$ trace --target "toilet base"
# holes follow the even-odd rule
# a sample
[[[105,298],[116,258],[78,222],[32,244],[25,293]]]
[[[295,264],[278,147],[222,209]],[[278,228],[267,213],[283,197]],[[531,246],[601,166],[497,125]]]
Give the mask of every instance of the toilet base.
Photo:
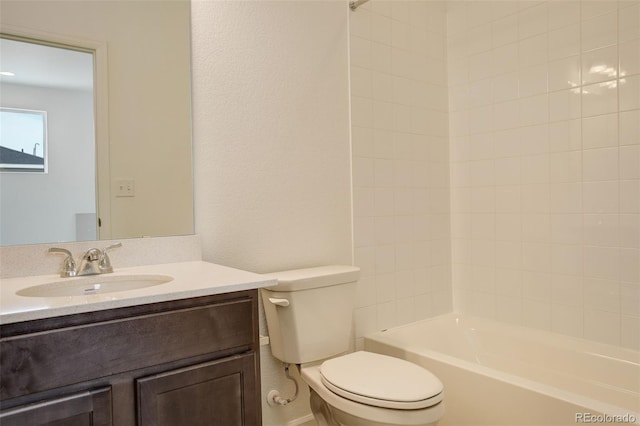
[[[357,417],[331,406],[325,401],[311,388],[310,391],[310,403],[311,409],[318,426],[406,426],[390,423],[374,422]],[[438,422],[434,422],[412,425],[410,426],[436,426]]]

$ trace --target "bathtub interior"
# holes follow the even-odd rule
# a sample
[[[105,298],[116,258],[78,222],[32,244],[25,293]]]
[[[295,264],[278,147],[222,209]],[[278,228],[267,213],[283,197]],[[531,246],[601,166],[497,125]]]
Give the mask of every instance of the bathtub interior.
[[[365,338],[365,349],[409,359],[422,364],[442,363],[465,370],[529,388],[599,412],[640,413],[640,353],[623,348],[479,318],[471,318],[456,314],[448,314],[374,334]],[[441,377],[446,386],[447,379]],[[448,369],[445,374],[452,375]]]

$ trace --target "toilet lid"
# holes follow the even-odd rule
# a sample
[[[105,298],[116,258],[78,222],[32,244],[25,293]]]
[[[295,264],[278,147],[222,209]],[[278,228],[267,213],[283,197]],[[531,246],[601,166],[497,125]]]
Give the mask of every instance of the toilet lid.
[[[320,367],[321,379],[324,385],[333,392],[352,401],[385,408],[404,409],[416,409],[425,408],[436,404],[442,400],[443,394],[443,386],[439,379],[427,370],[415,364],[401,359],[374,353],[360,351],[325,361]]]

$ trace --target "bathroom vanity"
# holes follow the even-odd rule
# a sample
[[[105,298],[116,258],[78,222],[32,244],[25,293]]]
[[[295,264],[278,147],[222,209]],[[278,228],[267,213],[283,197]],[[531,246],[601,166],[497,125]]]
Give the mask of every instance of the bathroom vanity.
[[[274,282],[261,276],[201,262],[179,264],[158,266],[155,270],[173,277],[174,281],[155,288],[107,294],[58,298],[52,302],[55,306],[32,311],[30,320],[14,320],[29,316],[29,312],[8,313],[7,301],[3,299],[0,331],[1,425],[18,425],[191,425],[261,425],[257,289]],[[43,278],[3,280],[2,296],[16,293],[16,288]],[[153,267],[131,268],[138,274]],[[189,277],[199,282],[188,286]]]

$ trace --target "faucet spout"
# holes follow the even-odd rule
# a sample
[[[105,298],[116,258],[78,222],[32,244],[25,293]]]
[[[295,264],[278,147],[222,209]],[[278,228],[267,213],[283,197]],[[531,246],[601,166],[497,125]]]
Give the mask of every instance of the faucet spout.
[[[100,274],[102,273],[99,263],[102,254],[101,250],[95,248],[91,248],[81,257],[80,266],[78,267],[77,276]]]

